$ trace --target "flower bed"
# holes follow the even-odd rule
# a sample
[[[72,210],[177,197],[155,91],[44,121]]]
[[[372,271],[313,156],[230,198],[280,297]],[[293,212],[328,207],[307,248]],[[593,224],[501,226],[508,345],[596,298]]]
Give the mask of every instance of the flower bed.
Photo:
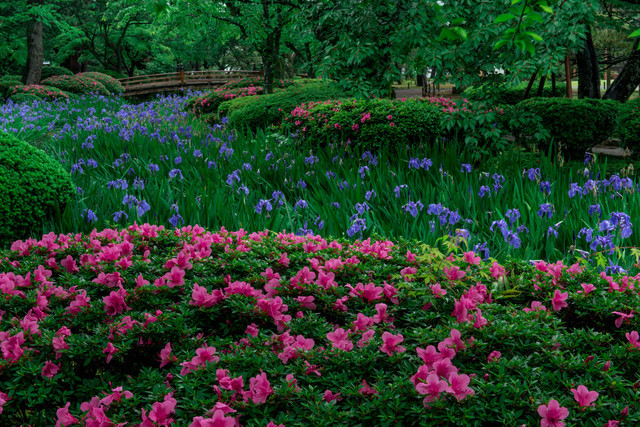
[[[5,297],[0,304],[0,408],[3,424],[101,425],[127,423],[145,425],[284,425],[479,424],[533,425],[553,422],[592,425],[640,422],[637,368],[640,359],[638,276],[599,274],[580,265],[483,261],[472,252],[445,254],[425,246],[381,240],[349,241],[271,232],[207,231],[195,225],[172,231],[146,223],[121,230],[107,229],[86,234],[47,235],[38,240],[19,241],[0,256],[0,289]]]
[[[46,99],[50,100],[61,99],[68,99],[69,97],[64,91],[56,87],[44,85],[16,85],[9,89],[7,93],[10,97],[14,97],[24,95],[29,95],[34,96],[40,99]]]

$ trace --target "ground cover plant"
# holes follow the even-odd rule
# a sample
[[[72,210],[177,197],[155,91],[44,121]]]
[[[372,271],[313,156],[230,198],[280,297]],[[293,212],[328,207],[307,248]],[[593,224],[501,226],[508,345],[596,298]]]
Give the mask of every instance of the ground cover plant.
[[[265,229],[364,239],[377,235],[388,238],[408,236],[432,245],[443,236],[464,237],[471,250],[503,260],[513,257],[524,259],[563,259],[568,262],[580,257],[608,269],[627,268],[637,260],[639,242],[632,223],[639,215],[638,186],[632,168],[610,171],[605,163],[592,156],[570,168],[554,156],[523,160],[518,152],[506,153],[493,162],[477,165],[465,161],[465,152],[452,140],[395,152],[393,158],[382,152],[346,152],[339,146],[311,152],[293,135],[278,133],[243,134],[219,124],[213,127],[197,124],[183,108],[185,97],[173,96],[138,105],[97,97],[65,102],[25,105],[6,104],[3,108],[1,127],[43,148],[71,174],[77,194],[60,218],[42,231],[83,232],[147,220],[172,228],[194,223],[255,231]]]
[[[637,365],[640,361],[638,274],[602,274],[582,264],[510,262],[498,263],[452,245],[444,252],[422,245],[384,240],[355,241],[270,232],[208,231],[196,225],[174,229],[144,224],[83,234],[49,235],[15,243],[0,255],[1,315],[0,322],[0,417],[7,424],[60,425],[140,424],[144,426],[177,425],[391,425],[395,424],[516,425],[612,425],[640,423]]]

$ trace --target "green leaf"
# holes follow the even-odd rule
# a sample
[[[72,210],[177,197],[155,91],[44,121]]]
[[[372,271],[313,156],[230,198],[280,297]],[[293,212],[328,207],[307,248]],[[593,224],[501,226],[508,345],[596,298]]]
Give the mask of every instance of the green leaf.
[[[640,37],[640,29],[638,29],[636,30],[629,35],[628,38],[631,38]]]
[[[516,15],[515,15],[511,13],[503,13],[505,14],[498,15],[495,20],[494,22],[497,23],[507,22],[508,21],[516,18]]]

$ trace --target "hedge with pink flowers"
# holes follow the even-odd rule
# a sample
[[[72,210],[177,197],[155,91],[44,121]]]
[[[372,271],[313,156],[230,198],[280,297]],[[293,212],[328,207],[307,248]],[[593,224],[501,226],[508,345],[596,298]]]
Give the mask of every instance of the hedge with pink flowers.
[[[501,264],[466,251],[445,240],[440,250],[413,243],[382,240],[348,241],[272,232],[208,231],[198,226],[172,230],[143,223],[121,230],[109,229],[84,235],[45,235],[39,240],[18,241],[0,255],[0,422],[4,425],[140,425],[145,426],[324,425],[459,424],[552,425],[633,425],[640,422],[639,382],[640,344],[638,317],[640,274],[608,275],[578,264],[513,261]]]

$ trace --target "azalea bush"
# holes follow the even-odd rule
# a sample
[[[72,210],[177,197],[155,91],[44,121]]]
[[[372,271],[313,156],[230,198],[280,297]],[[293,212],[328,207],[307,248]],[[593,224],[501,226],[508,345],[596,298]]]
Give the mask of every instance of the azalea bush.
[[[62,76],[53,76],[41,81],[43,85],[53,86],[62,90],[76,94],[86,94],[95,93],[101,95],[109,95],[109,92],[102,83],[89,77],[80,75],[74,75],[72,76],[64,75]]]
[[[107,90],[110,94],[115,95],[119,95],[123,93],[124,89],[121,83],[115,78],[106,74],[98,72],[85,72],[77,75],[80,77],[87,77],[91,79],[95,80],[102,84]]]
[[[416,243],[375,239],[353,241],[273,232],[209,231],[195,225],[172,230],[144,224],[83,234],[50,235],[13,243],[10,250],[0,253],[0,289],[4,296],[0,304],[0,416],[6,425],[139,424],[143,426],[168,425],[369,425],[430,423],[478,425],[493,423],[512,425],[564,422],[577,425],[614,425],[617,420],[633,425],[640,422],[637,368],[640,358],[638,275],[602,274],[581,264],[482,261],[473,251],[462,252],[454,240],[441,240],[441,250]]]
[[[19,102],[20,96],[30,96],[42,100],[68,99],[69,95],[62,90],[56,87],[44,85],[23,85],[21,84],[10,87],[6,92],[9,97]]]
[[[42,68],[41,76],[41,80],[43,80],[55,76],[72,76],[75,74],[70,70],[61,66],[49,65]]]

